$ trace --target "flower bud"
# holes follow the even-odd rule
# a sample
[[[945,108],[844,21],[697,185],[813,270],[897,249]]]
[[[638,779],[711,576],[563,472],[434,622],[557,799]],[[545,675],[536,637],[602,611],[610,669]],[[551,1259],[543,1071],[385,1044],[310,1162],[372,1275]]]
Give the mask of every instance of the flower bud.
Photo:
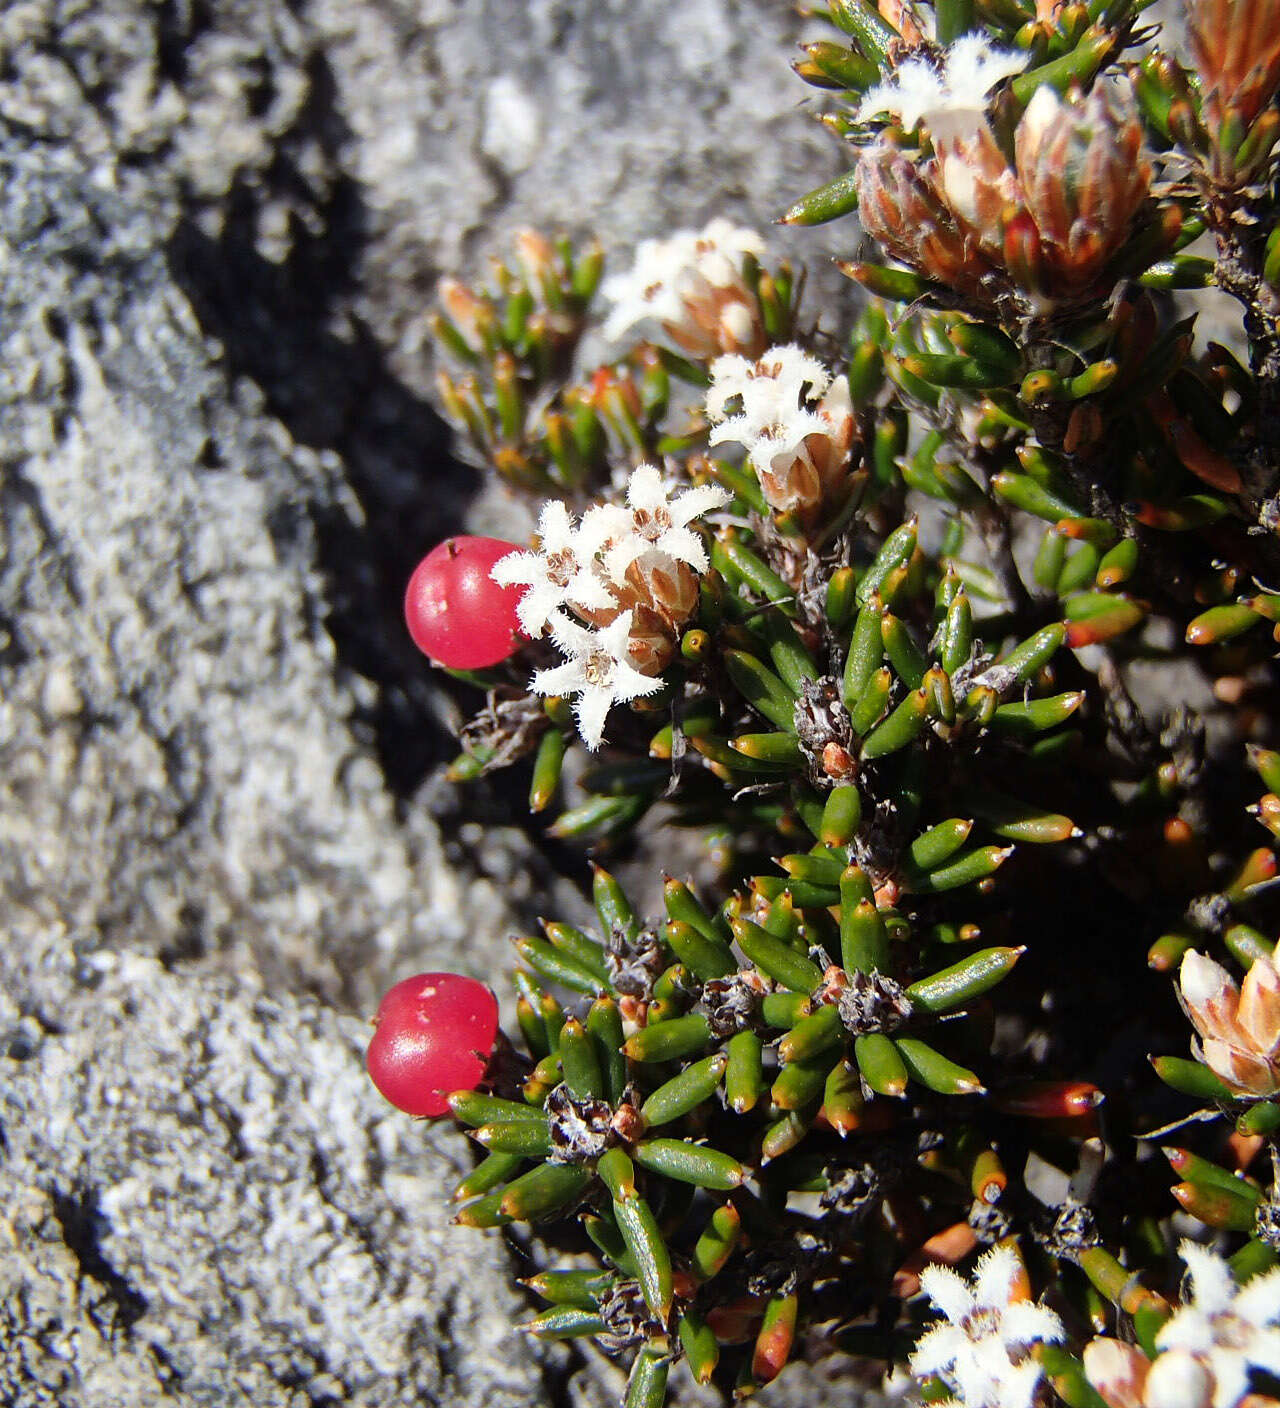
[[[1208,1366],[1185,1349],[1175,1348],[1161,1354],[1156,1358],[1146,1376],[1143,1401],[1147,1408],[1209,1408],[1214,1401],[1214,1377]]]
[[[764,243],[755,232],[734,227],[725,219],[714,219],[701,232],[681,231],[666,239],[645,241],[639,248],[632,270],[608,280],[603,292],[615,305],[603,331],[613,341],[638,324],[656,324],[670,342],[696,360],[729,353],[757,356],[767,342],[759,299],[747,276],[748,263],[764,254]]]
[[[1242,1095],[1268,1096],[1280,1091],[1280,975],[1270,954],[1256,957],[1239,989],[1220,965],[1193,950],[1185,954],[1180,971],[1180,992],[1184,1006],[1201,1039],[1200,1058],[1221,1081]]]
[[[1086,1344],[1083,1355],[1083,1365],[1086,1378],[1111,1408],[1139,1408],[1143,1401],[1143,1389],[1151,1368],[1150,1361],[1139,1347],[1113,1338],[1097,1337]]]
[[[645,606],[637,606],[633,611],[627,646],[629,664],[642,675],[656,677],[671,663],[675,652],[675,640],[661,612]]]
[[[699,601],[698,580],[690,566],[656,550],[650,550],[635,559],[627,569],[623,586],[618,589],[619,600],[624,608],[629,605],[649,610],[659,617],[669,631],[673,632],[693,615]]]
[[[1202,121],[1209,132],[1220,130],[1230,115],[1243,128],[1248,128],[1280,87],[1280,0],[1187,0],[1188,33],[1202,90]]]
[[[1142,153],[1143,131],[1134,106],[1113,86],[1097,85],[1087,98],[1076,90],[1063,99],[1047,84],[1038,88],[1017,127],[1014,142],[1016,168],[1024,208],[1034,222],[1039,239],[1041,293],[1057,298],[1086,291],[1127,237],[1134,215],[1149,191],[1152,169]]]
[[[962,293],[975,294],[991,267],[975,238],[962,228],[955,214],[939,196],[937,161],[920,163],[893,142],[883,138],[863,149],[856,169],[860,218],[866,231],[892,256],[923,274]]]
[[[528,228],[522,228],[515,233],[514,240],[516,259],[526,281],[531,287],[545,291],[558,277],[555,251],[547,238],[538,231]]]
[[[445,312],[472,351],[478,353],[484,351],[496,320],[492,304],[456,278],[447,277],[440,280],[437,293]]]
[[[953,124],[934,137],[937,160],[939,190],[951,210],[971,232],[987,255],[998,258],[1002,243],[1002,225],[1005,212],[1019,205],[1019,186],[986,122]]]

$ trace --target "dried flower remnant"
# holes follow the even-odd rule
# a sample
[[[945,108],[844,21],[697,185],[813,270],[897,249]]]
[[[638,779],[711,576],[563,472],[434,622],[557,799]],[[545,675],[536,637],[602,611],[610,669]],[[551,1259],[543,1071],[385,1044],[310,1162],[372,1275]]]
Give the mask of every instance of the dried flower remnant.
[[[717,217],[701,231],[680,231],[665,239],[647,240],[640,245],[632,269],[606,280],[602,294],[615,305],[602,330],[609,340],[617,340],[634,327],[651,324],[661,330],[680,350],[695,358],[709,359],[723,353],[758,354],[765,344],[764,323],[757,296],[744,275],[746,261],[762,258],[766,248],[760,235]]]
[[[848,974],[847,983],[838,997],[838,1008],[841,1021],[846,1029],[857,1036],[877,1032],[891,1032],[902,1026],[912,1015],[912,1004],[901,985],[891,978],[874,970],[868,973],[857,971]]]
[[[1056,1343],[1064,1338],[1065,1330],[1056,1313],[1027,1299],[1025,1273],[1016,1249],[1002,1244],[985,1253],[977,1263],[972,1287],[956,1272],[944,1266],[928,1266],[921,1274],[921,1286],[946,1318],[923,1334],[910,1361],[913,1373],[921,1377],[936,1373],[949,1383],[963,1408],[1030,1408],[1044,1371],[1029,1354],[1036,1343]]]
[[[1240,1095],[1265,1096],[1280,1090],[1280,972],[1269,954],[1257,957],[1239,988],[1221,965],[1193,950],[1184,956],[1178,977],[1182,1002],[1199,1036],[1197,1054],[1219,1079]]]
[[[588,1096],[577,1096],[562,1082],[550,1091],[545,1102],[552,1149],[549,1161],[560,1163],[581,1163],[596,1159],[616,1140],[612,1124],[614,1111],[604,1100]]]
[[[740,356],[722,356],[711,366],[712,382],[706,397],[707,415],[714,425],[710,443],[736,442],[744,446],[767,502],[779,513],[794,513],[802,522],[811,521],[822,506],[836,500],[847,475],[854,425],[847,381],[833,375],[816,359],[793,344],[772,348],[756,362]]]
[[[714,1035],[721,1037],[731,1036],[739,1032],[753,1029],[758,1023],[761,1003],[769,988],[766,980],[752,970],[745,970],[726,977],[707,980],[702,986],[701,1007],[706,1013],[710,1029]]]

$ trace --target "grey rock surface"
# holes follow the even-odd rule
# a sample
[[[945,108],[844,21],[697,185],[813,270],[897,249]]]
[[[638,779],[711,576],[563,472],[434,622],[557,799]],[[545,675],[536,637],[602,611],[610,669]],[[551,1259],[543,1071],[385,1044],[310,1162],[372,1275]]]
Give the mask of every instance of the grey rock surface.
[[[520,1311],[502,1242],[446,1230],[445,1187],[467,1155],[459,1140],[392,1116],[363,1080],[356,1019],[396,977],[429,965],[495,972],[509,931],[550,906],[571,914],[580,899],[494,789],[459,797],[436,780],[452,704],[405,642],[397,608],[404,578],[427,544],[463,522],[476,485],[452,461],[428,396],[432,370],[423,337],[434,279],[446,269],[477,273],[520,224],[600,233],[611,251],[721,211],[759,224],[834,171],[837,155],[797,107],[806,92],[785,69],[795,21],[783,0],[467,0],[13,0],[0,8],[0,1031],[0,1401],[80,1408],[140,1404],[533,1404],[566,1395],[607,1402],[607,1376],[568,1372],[509,1332]],[[810,234],[778,243],[817,254],[819,286],[835,294],[820,240]]]
[[[309,1000],[269,995],[250,979],[170,974],[153,958],[102,951],[63,973],[48,966],[28,989],[8,982],[0,1010],[7,1065],[0,1108],[5,1134],[0,1265],[0,1402],[130,1408],[165,1401],[205,1405],[485,1404],[513,1408],[540,1398],[544,1372],[512,1326],[521,1312],[502,1241],[452,1227],[439,1181],[462,1173],[467,1155],[456,1137],[409,1122],[370,1098],[359,1060],[361,1025]]]

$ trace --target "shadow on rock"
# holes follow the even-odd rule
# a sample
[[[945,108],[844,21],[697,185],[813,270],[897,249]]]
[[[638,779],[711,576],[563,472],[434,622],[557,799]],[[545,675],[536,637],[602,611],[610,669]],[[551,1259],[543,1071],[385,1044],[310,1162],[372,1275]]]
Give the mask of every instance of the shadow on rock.
[[[237,184],[227,198],[219,234],[206,234],[197,209],[190,209],[169,243],[169,266],[206,332],[222,344],[229,381],[246,376],[263,391],[266,408],[299,444],[339,455],[359,513],[333,501],[287,504],[269,525],[276,540],[287,542],[311,519],[330,588],[327,622],[341,664],[377,687],[358,714],[395,796],[410,797],[432,767],[455,750],[442,729],[433,726],[432,684],[403,630],[401,609],[404,584],[426,545],[458,529],[475,478],[448,455],[449,431],[438,415],[391,372],[384,349],[355,312],[367,221],[358,186],[340,167],[350,133],[336,105],[333,77],[321,56],[309,64],[309,100],[261,182]],[[287,253],[278,260],[263,253],[264,215],[288,210]],[[318,149],[325,158],[318,172],[313,158]]]

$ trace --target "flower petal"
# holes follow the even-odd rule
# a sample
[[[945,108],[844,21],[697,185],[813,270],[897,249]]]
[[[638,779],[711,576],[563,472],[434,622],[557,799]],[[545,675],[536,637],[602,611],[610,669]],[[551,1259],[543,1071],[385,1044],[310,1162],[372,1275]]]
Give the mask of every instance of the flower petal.
[[[1011,1246],[1002,1244],[991,1248],[978,1261],[975,1268],[975,1302],[979,1307],[1001,1309],[1009,1305],[1016,1281],[1023,1273],[1023,1266],[1017,1251]]]
[[[699,516],[727,505],[732,497],[727,490],[718,485],[704,484],[691,487],[679,494],[671,503],[670,510],[673,522],[680,526],[684,526]]]
[[[591,610],[605,610],[617,604],[607,585],[598,575],[594,567],[589,565],[579,569],[565,589],[565,599],[574,605]]]
[[[526,550],[506,554],[495,562],[490,572],[490,579],[500,586],[532,584],[545,577],[545,563],[541,554]]]
[[[1280,1266],[1251,1279],[1237,1294],[1234,1304],[1234,1312],[1252,1325],[1258,1327],[1280,1322]]]
[[[547,669],[536,671],[529,686],[533,692],[545,696],[571,695],[582,689],[584,682],[580,665],[577,661],[572,661]]]
[[[629,533],[610,547],[604,554],[603,563],[605,574],[614,586],[620,588],[624,586],[626,573],[631,564],[649,550],[650,544],[637,533]]]
[[[516,608],[517,618],[523,631],[530,637],[536,639],[565,600],[564,592],[548,580],[536,581],[521,595]]]
[[[652,510],[666,507],[669,494],[659,469],[649,463],[642,463],[633,471],[629,481],[626,496],[628,505],[633,509],[641,509]]]
[[[1253,962],[1241,985],[1241,994],[1237,1014],[1237,1023],[1250,1038],[1254,1049],[1261,1053],[1272,1053],[1280,1043],[1280,975],[1270,955],[1261,955]]]
[[[1005,1346],[1010,1347],[1040,1343],[1058,1343],[1065,1338],[1065,1330],[1062,1322],[1056,1313],[1047,1307],[1028,1301],[1012,1303],[1000,1318],[1000,1338]]]
[[[586,511],[577,533],[576,548],[579,561],[588,561],[605,548],[610,542],[620,540],[633,530],[633,519],[630,511],[616,504],[604,503],[594,505]]]
[[[929,1265],[921,1272],[920,1281],[921,1288],[949,1321],[956,1323],[962,1320],[975,1309],[975,1299],[968,1285],[962,1276],[948,1267],[937,1265]]]
[[[958,1355],[968,1352],[969,1344],[967,1337],[959,1326],[945,1322],[938,1322],[923,1334],[910,1358],[911,1371],[921,1378],[945,1369],[954,1363]]]
[[[1160,1354],[1153,1363],[1144,1387],[1144,1408],[1208,1408],[1213,1399],[1214,1375],[1196,1358],[1181,1349]]]
[[[1156,1338],[1156,1347],[1163,1354],[1175,1349],[1196,1353],[1206,1352],[1214,1344],[1214,1332],[1211,1318],[1203,1312],[1191,1301],[1181,1307],[1161,1329]]]
[[[701,538],[694,530],[684,527],[673,527],[664,531],[654,545],[657,550],[679,561],[685,562],[696,571],[703,572],[708,570],[709,562],[704,544]]]
[[[559,552],[572,547],[575,528],[574,519],[564,502],[552,500],[543,505],[538,522],[538,534],[541,544],[542,553]]]
[[[1029,1408],[1035,1399],[1037,1389],[1043,1377],[1043,1371],[1040,1365],[1033,1360],[1029,1360],[1011,1369],[1001,1384],[998,1399],[998,1408]]]
[[[587,687],[581,694],[575,704],[574,711],[579,733],[589,750],[596,751],[602,742],[605,722],[614,699],[611,691],[606,688]]]
[[[1212,1394],[1213,1408],[1233,1408],[1248,1393],[1250,1360],[1245,1350],[1234,1346],[1220,1346],[1210,1350],[1207,1356],[1209,1373],[1213,1382]]]
[[[1218,1314],[1230,1309],[1235,1295],[1235,1284],[1230,1267],[1222,1257],[1209,1249],[1189,1240],[1184,1240],[1179,1247],[1179,1255],[1186,1264],[1192,1283],[1194,1302],[1197,1309],[1208,1315]]]

